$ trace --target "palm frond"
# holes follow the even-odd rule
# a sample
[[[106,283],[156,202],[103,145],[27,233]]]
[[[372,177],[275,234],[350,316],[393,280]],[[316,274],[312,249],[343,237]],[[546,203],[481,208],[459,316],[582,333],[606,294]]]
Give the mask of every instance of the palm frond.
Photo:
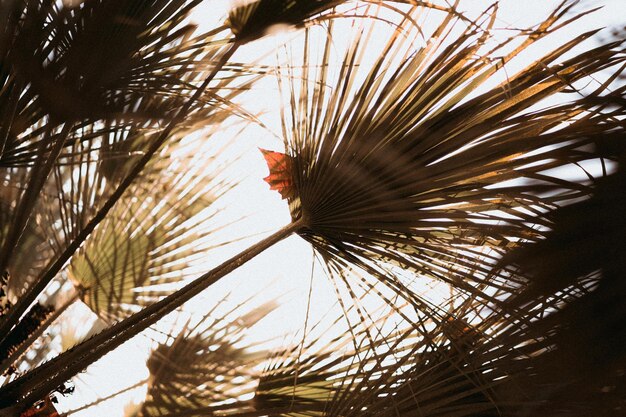
[[[283,416],[377,416],[413,414],[418,408],[423,415],[455,415],[455,406],[470,398],[480,396],[481,391],[473,380],[467,376],[467,370],[458,369],[459,364],[451,360],[454,354],[445,335],[454,333],[458,336],[455,343],[471,345],[468,334],[452,330],[459,325],[446,317],[436,321],[423,315],[416,319],[424,329],[417,333],[415,323],[405,328],[407,323],[395,325],[392,333],[380,332],[384,326],[397,320],[395,314],[383,314],[380,318],[368,325],[354,325],[349,332],[343,333],[320,346],[319,339],[308,341],[301,356],[297,356],[301,349],[295,348],[278,355],[267,368],[261,379],[255,400],[258,412]],[[474,399],[482,411],[493,408],[488,398]],[[420,386],[411,391],[407,384],[413,377]],[[470,413],[479,408],[465,407]],[[335,324],[344,321],[341,317]],[[441,333],[444,328],[451,331]],[[407,395],[409,391],[413,401]]]
[[[245,306],[255,303],[253,299],[249,299],[223,312],[228,296],[194,325],[187,323],[183,330],[155,348],[147,362],[150,373],[147,398],[139,412],[140,416],[160,416],[218,405],[230,399],[253,393],[256,386],[257,372],[256,368],[266,356],[266,352],[248,350],[242,342],[248,332],[253,331],[256,324],[278,306],[272,301],[251,309]]]
[[[289,202],[293,223],[204,274],[172,295],[150,286],[180,278],[209,230],[196,230],[202,210],[216,197],[198,182],[211,175],[174,169],[168,154],[184,134],[206,119],[222,123],[226,113],[214,112],[217,103],[229,107],[230,78],[214,82],[237,46],[260,36],[276,23],[300,26],[337,3],[261,1],[234,9],[228,22],[236,39],[215,38],[226,26],[196,39],[182,21],[196,1],[88,1],[76,9],[61,9],[58,2],[34,1],[13,2],[0,12],[0,87],[0,116],[9,121],[0,128],[0,179],[11,202],[0,207],[0,272],[11,271],[11,285],[35,280],[38,288],[19,300],[22,310],[8,306],[12,320],[0,320],[4,342],[20,332],[19,317],[71,257],[70,274],[85,287],[90,305],[108,319],[149,303],[133,315],[44,363],[45,350],[37,350],[36,367],[0,388],[0,415],[19,414],[60,384],[157,321],[266,248],[295,231],[312,244],[330,272],[344,314],[334,323],[349,323],[336,338],[308,340],[277,353],[261,377],[253,400],[236,396],[253,394],[253,370],[262,360],[237,346],[246,324],[230,319],[190,326],[157,348],[149,364],[154,374],[144,415],[390,416],[613,415],[623,408],[624,335],[622,222],[623,167],[610,174],[614,161],[623,161],[624,118],[624,88],[608,89],[622,75],[626,56],[621,39],[581,52],[572,52],[597,32],[583,33],[510,74],[512,63],[536,42],[583,15],[568,17],[573,2],[563,2],[543,23],[499,41],[495,39],[496,6],[473,21],[448,8],[417,1],[382,48],[375,49],[376,29],[354,34],[337,62],[331,58],[342,42],[336,33],[354,33],[337,22],[321,30],[325,43],[319,52],[310,41],[317,29],[306,31],[303,64],[283,67],[280,82],[287,99],[282,122],[287,154],[265,153],[274,166],[268,180]],[[12,267],[25,248],[38,249],[51,263]],[[424,293],[423,283],[451,293],[440,302]],[[372,313],[365,304],[370,295],[384,300],[382,311]],[[102,58],[88,53],[90,43],[103,49]],[[603,252],[579,249],[594,241]],[[587,178],[578,180],[567,169],[579,169]],[[527,248],[507,258],[506,253],[519,247]],[[570,369],[579,361],[581,372]]]
[[[558,303],[560,307],[545,316],[539,316],[533,325],[538,335],[551,335],[552,344],[540,366],[537,379],[539,384],[554,387],[543,394],[548,407],[568,409],[569,415],[580,416],[591,413],[598,415],[611,415],[623,407],[626,390],[623,372],[626,366],[626,354],[623,347],[626,342],[626,310],[623,303],[626,247],[622,238],[625,230],[623,217],[619,208],[626,202],[623,137],[616,149],[620,164],[616,172],[600,180],[591,198],[557,210],[552,214],[554,227],[545,240],[517,249],[503,258],[499,265],[525,277],[525,285],[506,303],[512,311],[527,311],[531,306]],[[570,296],[581,292],[579,297]],[[540,413],[546,408],[538,407]]]
[[[54,2],[40,1],[13,2],[3,15],[6,20],[3,42],[3,60],[15,86],[27,87],[28,92],[22,100],[25,107],[18,113],[36,118],[48,114],[57,120],[101,119],[107,116],[124,114],[124,118],[163,118],[173,111],[172,103],[183,99],[178,90],[188,88],[184,84],[189,81],[186,73],[202,51],[191,36],[192,26],[185,25],[184,18],[199,1],[111,1],[89,0],[81,3],[79,7],[67,8]],[[133,107],[141,100],[149,102],[139,109]]]
[[[220,156],[232,143],[225,146],[212,146],[213,155],[209,156],[208,146],[201,159],[189,152],[199,148],[204,137],[181,145],[169,144],[168,151],[152,164],[142,176],[142,182],[132,187],[86,242],[79,252],[73,257],[68,269],[69,276],[81,290],[85,302],[105,320],[115,320],[170,293],[173,285],[189,276],[189,268],[197,258],[211,249],[227,243],[213,240],[211,234],[235,221],[221,216],[213,204],[237,184],[232,180],[228,180],[229,168],[234,162]]]
[[[361,329],[338,337],[317,352],[309,343],[301,358],[295,348],[277,356],[261,378],[255,401],[257,414],[277,416],[413,416],[484,416],[561,415],[565,416],[612,415],[623,406],[623,384],[618,367],[608,374],[603,371],[597,373],[601,378],[590,381],[577,372],[578,356],[558,357],[576,348],[560,346],[560,336],[553,331],[566,323],[559,314],[593,294],[589,290],[597,281],[597,277],[591,277],[559,298],[546,299],[528,304],[513,319],[507,312],[490,309],[471,299],[458,299],[458,304],[452,311],[423,310],[419,317],[411,323],[402,320],[390,333],[379,332],[373,339]],[[368,329],[373,334],[376,325]]]
[[[39,270],[44,266],[48,258],[53,254],[53,250],[49,246],[39,222],[34,221],[29,223],[22,233],[22,235],[15,253],[9,262],[6,268],[5,273],[8,279],[7,286],[7,295],[13,303],[20,296],[23,289],[36,275]],[[2,183],[1,187],[2,199],[0,203],[0,242],[4,242],[7,238],[12,220],[14,218],[16,208],[10,206],[8,202],[16,200],[12,199],[20,194],[20,189],[13,184]]]
[[[283,70],[281,85],[287,84],[283,122],[284,140],[293,189],[287,193],[292,216],[307,225],[298,232],[328,260],[352,264],[375,273],[384,265],[412,270],[419,276],[432,277],[471,293],[475,285],[488,285],[493,281],[489,274],[497,258],[520,241],[534,241],[542,237],[550,224],[545,212],[590,194],[592,183],[564,178],[558,169],[601,160],[592,146],[625,129],[616,117],[623,109],[604,112],[602,102],[606,84],[589,93],[579,93],[575,85],[604,70],[617,71],[626,58],[620,41],[609,43],[565,59],[564,54],[594,34],[584,33],[534,61],[495,87],[489,87],[511,60],[535,42],[583,15],[566,18],[571,4],[564,3],[536,28],[521,32],[499,43],[491,38],[497,11],[493,7],[471,25],[453,13],[432,10],[429,16],[434,27],[416,29],[413,24],[429,7],[421,5],[406,17],[371,65],[358,65],[371,53],[368,42],[376,33],[357,34],[337,64],[311,65],[317,55],[326,62],[332,58],[334,32],[331,28],[324,49],[317,54],[305,38],[304,71],[297,73],[298,64]],[[546,99],[571,92],[570,100],[558,105],[545,104]],[[464,28],[455,34],[454,25]]]

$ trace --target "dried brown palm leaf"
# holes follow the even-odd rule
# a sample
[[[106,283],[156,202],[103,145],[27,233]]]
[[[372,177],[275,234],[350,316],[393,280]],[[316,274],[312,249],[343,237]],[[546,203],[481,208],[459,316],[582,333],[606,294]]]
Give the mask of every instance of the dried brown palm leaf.
[[[308,340],[304,349],[294,348],[276,356],[261,379],[255,400],[256,413],[277,416],[370,416],[404,415],[395,400],[402,397],[405,402],[404,407],[411,416],[418,407],[424,415],[466,415],[477,410],[485,411],[493,408],[491,401],[483,395],[475,376],[460,368],[460,353],[455,353],[462,345],[470,346],[476,343],[477,335],[467,330],[468,325],[458,326],[462,320],[430,311],[432,317],[421,315],[410,325],[403,321],[390,334],[380,330],[387,324],[397,322],[397,314],[385,314],[368,325],[354,325],[349,333],[330,329],[325,331],[339,335],[319,347],[319,339]],[[407,382],[420,371],[416,382],[424,389],[411,391],[413,402],[403,396],[407,393]],[[459,403],[468,405],[465,414],[454,413]],[[450,343],[450,337],[455,339],[454,348]],[[422,331],[416,331],[416,327],[422,327]],[[342,317],[336,323],[344,322]]]
[[[625,378],[626,362],[626,311],[623,300],[626,289],[624,278],[626,274],[626,246],[622,238],[626,230],[621,208],[626,202],[624,160],[624,140],[626,136],[622,135],[621,140],[617,140],[615,149],[621,161],[616,172],[599,181],[590,199],[555,211],[552,215],[554,227],[545,240],[521,248],[504,257],[500,265],[523,275],[527,281],[507,303],[513,312],[526,311],[532,306],[556,303],[560,306],[544,316],[538,316],[532,326],[537,335],[551,335],[551,346],[537,370],[536,383],[550,388],[540,394],[546,405],[536,406],[536,413],[552,413],[556,410],[566,410],[562,415],[582,416],[591,413],[600,416],[614,415],[625,406],[626,390]],[[567,297],[583,285],[587,289],[582,295],[568,302]]]
[[[558,366],[559,336],[543,323],[553,312],[567,309],[590,295],[589,289],[598,278],[590,277],[558,298],[529,304],[518,311],[518,318],[512,319],[506,312],[489,309],[471,299],[459,300],[458,305],[448,312],[433,310],[411,323],[403,322],[391,333],[377,334],[373,340],[359,331],[346,336],[356,342],[354,349],[331,349],[326,353],[307,350],[305,356],[295,361],[293,351],[283,356],[268,368],[260,383],[256,401],[258,414],[277,416],[413,416],[500,416],[551,415],[559,416],[612,415],[623,405],[622,384],[614,375],[605,378],[606,386],[575,378]],[[566,401],[559,394],[566,393],[573,388]]]
[[[414,5],[422,5],[437,10],[441,10],[455,14],[461,18],[465,19],[453,6],[436,4],[432,2],[413,0],[397,0],[393,1],[377,0],[366,0],[356,3],[354,9],[347,8],[337,11],[336,7],[349,3],[349,0],[236,0],[237,6],[232,9],[225,24],[230,28],[238,42],[245,43],[259,38],[272,31],[272,29],[285,26],[304,27],[313,22],[318,22],[338,17],[351,16],[353,11],[361,6],[375,6],[387,7],[392,10],[399,11],[392,3],[402,3]],[[367,17],[375,17],[371,15]]]

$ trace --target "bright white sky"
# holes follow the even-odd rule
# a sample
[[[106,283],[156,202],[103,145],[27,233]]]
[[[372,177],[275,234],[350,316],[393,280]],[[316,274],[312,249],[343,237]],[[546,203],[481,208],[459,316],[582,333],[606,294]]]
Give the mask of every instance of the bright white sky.
[[[235,302],[256,293],[266,297],[291,291],[288,296],[281,297],[282,306],[275,315],[260,323],[252,337],[259,340],[303,327],[311,277],[312,251],[307,243],[294,236],[276,245],[210,289],[209,293],[191,301],[188,308],[202,312],[230,291],[234,291]],[[239,206],[242,214],[251,209],[254,214],[250,219],[228,230],[235,235],[275,231],[290,221],[286,203],[261,180],[267,175],[267,168],[256,147],[280,150],[283,144],[275,137],[281,133],[276,115],[279,105],[275,79],[267,78],[246,98],[246,108],[252,112],[273,112],[260,116],[274,134],[257,127],[246,130],[237,140],[245,154],[240,175],[246,178],[241,189],[225,205],[231,209]],[[125,345],[90,368],[88,373],[80,376],[75,394],[61,400],[59,411],[71,409],[134,384],[148,376],[145,364],[148,352],[146,341],[138,340]],[[568,40],[585,30],[598,27],[623,25],[626,21],[626,8],[623,0],[588,1],[591,6],[604,4],[606,8],[553,35],[549,44],[544,42],[539,47],[545,51]],[[497,27],[525,27],[538,22],[561,1],[549,0],[501,0]],[[275,50],[281,43],[299,36],[291,32],[267,38],[253,43],[240,50],[232,60],[242,62],[250,62],[255,58],[270,52],[267,62],[275,62]],[[132,400],[142,399],[145,392],[144,386],[74,416],[122,416],[124,407]],[[322,275],[315,272],[311,306],[312,322],[335,304],[334,293]],[[192,19],[202,27],[211,27],[213,22],[222,20],[229,7],[229,0],[207,0]],[[206,271],[230,254],[250,244],[252,239],[241,244],[209,253],[198,265],[198,271]],[[491,2],[479,0],[461,0],[461,8],[472,15],[483,11]],[[507,70],[514,74],[516,62],[512,62]],[[234,129],[221,133],[223,137],[234,134]],[[542,50],[533,50],[534,57]],[[221,140],[218,135],[212,140]]]

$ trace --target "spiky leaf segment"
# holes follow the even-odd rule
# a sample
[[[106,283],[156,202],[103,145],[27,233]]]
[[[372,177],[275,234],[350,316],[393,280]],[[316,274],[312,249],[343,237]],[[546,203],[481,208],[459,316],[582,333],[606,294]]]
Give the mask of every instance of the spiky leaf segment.
[[[6,312],[11,308],[11,303],[9,297],[8,283],[9,279],[9,275],[7,270],[0,275],[0,317],[6,314]]]
[[[336,11],[337,7],[349,2],[349,0],[237,0],[238,5],[231,10],[225,23],[231,30],[237,40],[242,43],[246,43],[261,37],[267,33],[274,27],[284,25],[300,28],[312,23],[319,22],[337,17],[346,16],[346,9]],[[435,10],[443,10],[455,14],[458,18],[466,19],[463,15],[457,12],[454,6],[436,4],[428,1],[408,0],[397,0],[388,2],[384,0],[365,0],[360,2],[354,2],[357,8],[364,5],[369,6],[376,5],[396,10],[391,3],[401,3],[413,5],[424,5]]]
[[[41,217],[31,220],[24,230],[16,249],[7,266],[6,274],[7,296],[13,297],[9,301],[14,302],[17,297],[32,280],[54,253],[46,236]],[[16,208],[10,206],[9,202],[19,198],[20,192],[19,181],[24,179],[24,172],[20,173],[14,171],[9,178],[5,177],[0,183],[2,199],[0,203],[0,242],[4,242],[7,238],[13,221],[16,215]]]
[[[439,279],[465,291],[485,295],[467,282],[499,287],[511,284],[487,278],[497,257],[521,240],[534,241],[542,236],[550,222],[543,215],[551,209],[591,193],[589,184],[564,179],[548,170],[599,158],[591,145],[625,129],[612,111],[601,111],[606,84],[582,97],[577,92],[561,105],[542,105],[542,101],[572,90],[577,82],[606,69],[614,69],[626,60],[619,41],[601,45],[564,60],[563,55],[593,35],[595,31],[584,33],[527,65],[524,69],[484,92],[479,91],[514,58],[535,42],[585,14],[567,18],[572,4],[564,1],[542,24],[492,46],[491,32],[496,18],[496,7],[490,8],[473,26],[453,13],[443,13],[423,46],[410,40],[414,21],[429,8],[423,5],[410,12],[372,65],[358,65],[368,51],[368,36],[359,34],[343,56],[337,76],[330,75],[331,65],[313,66],[312,47],[305,38],[304,73],[296,74],[291,66],[283,75],[289,85],[285,98],[290,105],[283,118],[284,140],[294,189],[289,199],[292,218],[307,224],[298,233],[314,245],[326,260],[344,266],[353,264],[379,275],[386,275],[383,265],[395,265],[419,275]],[[331,28],[322,55],[325,63],[332,54],[333,40]],[[466,27],[458,36],[451,33],[453,24]],[[428,18],[435,22],[434,11]]]
[[[424,416],[447,415],[473,415],[477,412],[488,413],[495,408],[492,402],[479,387],[480,378],[475,371],[464,364],[464,350],[472,349],[480,338],[479,334],[462,319],[446,313],[440,314],[431,309],[427,314],[420,315],[412,325],[406,327],[406,322],[390,334],[381,333],[380,329],[390,322],[398,322],[395,314],[383,314],[381,318],[369,324],[356,325],[320,347],[317,339],[307,340],[303,356],[293,359],[300,349],[287,350],[275,358],[261,379],[255,401],[258,411],[278,416],[374,416],[411,415],[418,407]],[[412,400],[408,398],[407,384],[413,376],[413,372],[420,375],[414,380],[421,386],[411,392]],[[417,333],[414,328],[419,323],[423,330]],[[282,410],[273,414],[271,410]]]
[[[518,309],[516,318],[512,318],[507,312],[491,309],[470,298],[456,300],[457,306],[445,310],[436,306],[422,309],[419,316],[410,323],[402,322],[390,333],[379,333],[372,339],[368,334],[382,328],[383,322],[374,322],[371,326],[355,327],[316,351],[312,342],[307,343],[304,355],[294,362],[295,348],[278,355],[261,379],[255,401],[258,413],[276,416],[374,417],[413,416],[418,411],[421,416],[430,417],[556,415],[561,416],[612,415],[623,406],[623,377],[619,368],[592,380],[582,378],[575,365],[585,356],[569,355],[577,347],[560,345],[559,331],[568,330],[571,324],[561,313],[594,295],[590,291],[598,282],[598,276],[588,276],[555,296],[533,301]],[[384,319],[396,322],[398,317],[391,315]],[[568,354],[568,360],[558,359],[561,354]]]
[[[54,311],[54,307],[50,306],[45,306],[39,303],[35,303],[29,310],[11,334],[0,346],[0,361],[4,361],[8,357],[39,328]]]
[[[171,101],[188,80],[175,78],[191,62],[198,51],[189,44],[181,44],[180,40],[190,36],[193,27],[181,24],[189,11],[199,0],[188,1],[154,0],[150,1],[88,0],[73,9],[54,2],[30,0],[3,5],[2,61],[11,88],[5,93],[10,98],[9,92],[21,88],[29,92],[20,99],[19,113],[22,125],[30,117],[50,115],[57,121],[90,119],[119,118],[161,118],[174,111]],[[140,108],[134,107],[142,99],[150,101]],[[163,63],[167,58],[174,58],[174,62]]]

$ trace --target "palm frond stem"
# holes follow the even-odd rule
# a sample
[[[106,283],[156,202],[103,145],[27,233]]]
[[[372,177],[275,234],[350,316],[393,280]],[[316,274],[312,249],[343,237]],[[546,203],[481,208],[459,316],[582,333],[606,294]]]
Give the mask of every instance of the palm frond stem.
[[[61,414],[60,417],[65,417],[79,412],[98,405],[116,397],[127,392],[142,386],[148,383],[149,379],[144,379],[137,382],[132,385],[119,390],[111,394],[98,399],[98,400],[89,403],[74,409],[68,411]]]

